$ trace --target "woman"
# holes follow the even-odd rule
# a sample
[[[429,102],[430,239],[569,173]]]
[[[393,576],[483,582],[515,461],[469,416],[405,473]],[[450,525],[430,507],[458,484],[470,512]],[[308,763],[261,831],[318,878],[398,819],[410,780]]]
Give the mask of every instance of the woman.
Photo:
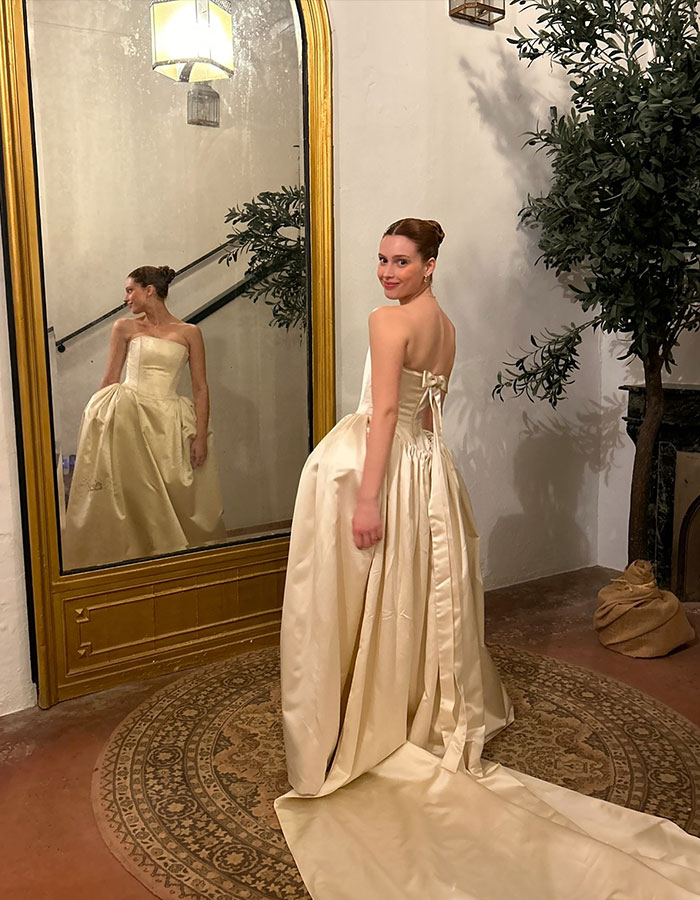
[[[198,327],[179,320],[168,311],[165,303],[175,271],[169,267],[141,266],[130,273],[125,282],[125,305],[138,317],[117,319],[112,330],[108,362],[101,384],[88,403],[81,422],[76,463],[66,517],[63,549],[65,568],[76,568],[169,553],[225,538],[220,488],[215,463],[210,457],[209,402],[203,339]],[[190,369],[194,402],[175,393],[186,364]],[[119,381],[126,361],[126,379],[120,385]]]
[[[282,708],[289,777],[293,790],[275,803],[284,833],[314,900],[484,898],[520,900],[693,897],[700,888],[700,843],[669,823],[576,794],[480,760],[484,742],[512,719],[511,707],[483,642],[483,597],[477,537],[466,489],[442,440],[442,405],[455,355],[455,330],[432,293],[432,278],[443,233],[436,221],[403,219],[389,226],[380,243],[378,276],[386,297],[399,302],[398,307],[376,309],[370,316],[370,351],[359,410],[341,420],[312,453],[302,473],[294,516],[282,627]]]

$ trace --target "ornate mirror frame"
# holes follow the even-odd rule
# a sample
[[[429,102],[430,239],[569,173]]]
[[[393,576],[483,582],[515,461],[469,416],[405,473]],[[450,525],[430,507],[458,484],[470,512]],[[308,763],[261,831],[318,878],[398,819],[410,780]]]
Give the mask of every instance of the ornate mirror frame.
[[[188,667],[277,641],[289,538],[274,538],[65,575],[60,572],[44,305],[42,296],[40,244],[25,20],[22,0],[0,0],[0,91],[4,185],[5,268],[13,360],[30,621],[34,634],[40,707],[132,680]],[[310,225],[309,248],[311,275],[310,384],[313,400],[313,439],[315,444],[335,422],[335,367],[333,297],[333,243],[330,25],[324,0],[297,0],[303,20],[305,58],[308,204]]]

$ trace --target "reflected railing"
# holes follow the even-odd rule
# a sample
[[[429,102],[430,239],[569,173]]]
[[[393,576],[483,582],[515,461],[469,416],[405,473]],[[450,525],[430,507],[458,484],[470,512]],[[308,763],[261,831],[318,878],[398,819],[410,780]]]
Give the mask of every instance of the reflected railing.
[[[191,313],[184,317],[183,321],[196,325],[229,303],[244,294],[255,284],[263,280],[274,271],[274,267],[259,270],[255,275],[245,277],[238,282],[198,308]]]
[[[204,319],[209,315],[243,294],[254,284],[271,272],[259,273],[253,278],[249,277],[243,279],[209,301],[184,318],[186,322],[196,324]],[[65,352],[67,343],[125,309],[123,302],[63,337],[56,340],[56,350],[61,353]],[[226,248],[228,241],[221,244],[177,270],[175,276],[174,281],[186,273],[196,268]]]

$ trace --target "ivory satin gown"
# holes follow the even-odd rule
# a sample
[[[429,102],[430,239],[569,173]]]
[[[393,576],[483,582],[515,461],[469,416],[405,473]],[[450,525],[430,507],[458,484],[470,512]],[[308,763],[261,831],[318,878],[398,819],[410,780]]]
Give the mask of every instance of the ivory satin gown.
[[[175,552],[225,538],[220,483],[209,434],[207,460],[194,470],[190,461],[190,443],[196,432],[196,417],[192,400],[177,394],[177,387],[188,361],[188,348],[181,343],[140,334],[129,341],[124,382],[106,386],[91,396],[81,419],[76,462],[67,509],[63,543],[64,565],[70,569]]]
[[[289,779],[293,790],[276,801],[277,816],[313,900],[633,900],[677,900],[700,896],[700,841],[668,821],[599,801],[521,774],[481,758],[484,743],[512,720],[512,707],[484,644],[479,542],[466,489],[442,438],[442,403],[448,387],[446,377],[403,368],[400,387],[399,416],[381,502],[385,537],[371,549],[359,550],[354,545],[351,522],[362,473],[371,404],[371,363],[368,355],[358,411],[342,419],[314,450],[302,471],[294,514],[281,634],[282,709]],[[433,409],[434,432],[431,436],[420,427],[425,407]]]

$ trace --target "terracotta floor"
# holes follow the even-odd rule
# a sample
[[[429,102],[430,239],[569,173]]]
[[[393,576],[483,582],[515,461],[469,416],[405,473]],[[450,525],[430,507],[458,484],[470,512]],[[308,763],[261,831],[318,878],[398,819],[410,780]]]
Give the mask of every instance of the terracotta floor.
[[[62,703],[48,711],[29,710],[0,718],[0,897],[15,900],[147,900],[153,896],[122,868],[105,847],[94,823],[90,800],[90,782],[96,758],[113,729],[130,710],[173,676],[169,676]],[[628,683],[660,699],[700,725],[700,643],[690,647],[660,660],[633,660],[602,649],[590,624],[598,589],[616,573],[600,568],[592,568],[490,592],[486,604],[487,637],[491,641],[516,645],[597,670]],[[700,603],[686,607],[696,629],[700,634]]]

